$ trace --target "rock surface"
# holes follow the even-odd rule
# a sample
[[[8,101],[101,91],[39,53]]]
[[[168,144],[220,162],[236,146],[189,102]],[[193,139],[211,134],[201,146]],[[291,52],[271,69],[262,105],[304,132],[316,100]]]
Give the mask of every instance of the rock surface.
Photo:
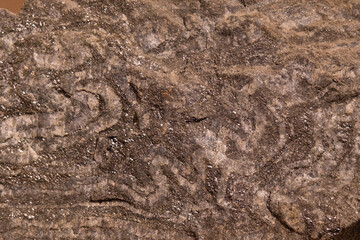
[[[0,9],[0,239],[250,239],[359,239],[360,202],[360,3],[356,0],[327,0],[305,1],[277,0],[100,0],[28,0],[19,16]]]

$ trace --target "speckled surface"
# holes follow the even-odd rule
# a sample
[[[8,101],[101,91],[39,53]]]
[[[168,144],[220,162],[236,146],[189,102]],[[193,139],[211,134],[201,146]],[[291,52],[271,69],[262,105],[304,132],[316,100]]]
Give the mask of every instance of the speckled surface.
[[[103,1],[81,0],[28,0],[19,16],[0,9],[0,239],[250,239],[359,239],[360,201],[360,121],[360,5],[358,1],[334,0],[300,1],[278,0],[171,0]]]

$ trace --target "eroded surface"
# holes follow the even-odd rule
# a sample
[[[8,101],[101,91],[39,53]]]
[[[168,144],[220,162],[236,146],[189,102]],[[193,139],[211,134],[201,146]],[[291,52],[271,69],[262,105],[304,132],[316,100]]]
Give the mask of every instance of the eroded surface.
[[[338,237],[358,236],[360,193],[359,183],[360,133],[360,44],[360,4],[354,1],[221,0],[187,1],[139,0],[135,1],[29,0],[18,17],[0,9],[0,234],[6,239],[58,239],[62,238],[91,239],[329,239],[343,231]]]

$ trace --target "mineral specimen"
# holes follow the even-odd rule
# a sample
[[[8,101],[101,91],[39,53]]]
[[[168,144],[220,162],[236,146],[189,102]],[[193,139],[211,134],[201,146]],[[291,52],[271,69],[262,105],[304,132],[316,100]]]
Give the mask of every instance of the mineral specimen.
[[[230,239],[256,240],[285,239],[360,239],[360,4],[358,0],[167,0],[28,0],[20,14],[15,15],[5,10],[0,11],[0,239]]]

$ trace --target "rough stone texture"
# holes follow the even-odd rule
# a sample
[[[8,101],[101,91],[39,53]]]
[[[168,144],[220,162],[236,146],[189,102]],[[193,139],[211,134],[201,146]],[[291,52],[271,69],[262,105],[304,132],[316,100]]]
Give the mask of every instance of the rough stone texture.
[[[138,0],[28,0],[22,13],[16,16],[4,10],[0,10],[0,239],[262,239],[360,239],[360,173],[360,3],[355,0]]]

